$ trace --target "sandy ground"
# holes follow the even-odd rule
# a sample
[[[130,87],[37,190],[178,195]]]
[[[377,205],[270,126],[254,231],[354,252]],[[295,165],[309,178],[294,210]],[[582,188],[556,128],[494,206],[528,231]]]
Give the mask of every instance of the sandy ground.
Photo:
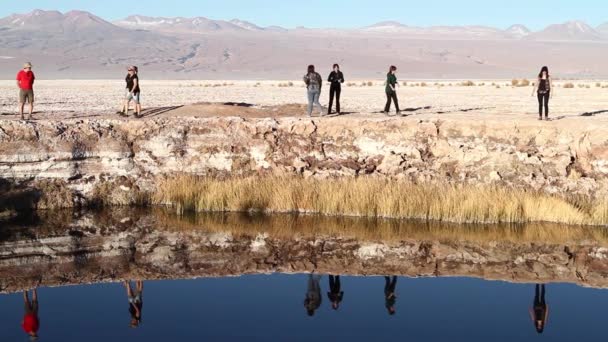
[[[142,81],[142,100],[145,118],[164,116],[229,116],[262,117],[305,116],[306,90],[300,81],[293,81],[294,86],[288,86],[286,81]],[[422,81],[409,82],[398,90],[401,107],[409,117],[422,118],[438,116],[474,120],[498,120],[513,119],[531,121],[537,120],[538,103],[536,97],[532,95],[532,87],[512,87],[508,80],[492,81],[474,81],[486,85],[469,87],[457,85],[462,81],[426,81],[427,87],[414,86]],[[36,94],[35,120],[114,116],[124,95],[124,81],[93,80],[87,81],[53,80],[36,82]],[[608,82],[602,82],[598,88],[595,81],[557,81],[551,104],[551,118],[555,121],[587,120],[608,121]],[[386,100],[382,81],[375,81],[372,86],[361,86],[359,80],[356,86],[344,85],[342,92],[342,112],[353,117],[371,117],[380,116]],[[17,119],[17,91],[14,81],[0,81],[0,119]],[[324,86],[321,103],[327,107],[329,86]],[[572,82],[576,87],[572,89],[563,88],[563,83]],[[241,103],[239,106],[224,103]]]

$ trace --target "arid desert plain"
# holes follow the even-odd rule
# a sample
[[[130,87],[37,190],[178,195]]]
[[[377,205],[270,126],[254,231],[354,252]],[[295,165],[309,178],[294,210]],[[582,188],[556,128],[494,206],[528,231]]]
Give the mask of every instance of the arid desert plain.
[[[287,81],[214,81],[197,80],[181,81],[147,81],[142,74],[142,102],[144,110],[144,119],[162,116],[186,116],[209,117],[220,116],[267,117],[305,117],[306,89],[301,80]],[[532,96],[532,86],[512,86],[512,80],[452,80],[448,81],[418,80],[413,81],[401,79],[398,92],[401,109],[408,118],[421,119],[432,117],[468,120],[531,121],[537,119],[538,107],[536,95]],[[35,120],[46,119],[112,117],[120,105],[124,95],[124,80],[42,80],[36,83],[36,95]],[[550,104],[550,118],[555,121],[581,120],[599,122],[608,116],[608,81],[582,80],[557,80]],[[343,117],[383,117],[382,111],[385,101],[383,80],[347,80],[341,98]],[[13,80],[0,81],[0,113],[3,119],[17,119],[17,91]],[[329,86],[322,88],[321,104],[327,107]],[[246,104],[253,107],[235,106],[224,106],[225,103]],[[319,115],[316,109],[312,116]]]

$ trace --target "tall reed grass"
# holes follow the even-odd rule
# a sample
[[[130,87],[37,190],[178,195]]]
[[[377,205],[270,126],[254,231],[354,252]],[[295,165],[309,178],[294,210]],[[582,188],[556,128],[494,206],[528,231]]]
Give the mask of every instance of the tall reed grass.
[[[184,232],[193,231],[229,232],[236,237],[263,234],[276,238],[292,238],[296,237],[319,238],[328,236],[369,241],[399,242],[404,240],[437,241],[445,242],[466,241],[482,243],[504,242],[524,244],[529,243],[593,245],[608,245],[608,231],[600,227],[578,226],[550,223],[508,224],[463,224],[429,221],[308,215],[275,214],[271,215],[244,213],[207,213],[178,216],[171,212],[157,208],[153,210],[156,229]]]
[[[580,225],[608,225],[608,200],[594,201],[550,195],[535,191],[486,185],[481,186],[457,184],[416,184],[405,181],[388,180],[369,177],[324,180],[296,177],[264,177],[234,178],[223,180],[185,175],[161,181],[152,199],[153,203],[174,207],[178,213],[191,212],[244,212],[248,211],[316,213],[333,216],[351,216],[385,218],[408,218],[463,223],[504,223],[550,222]]]

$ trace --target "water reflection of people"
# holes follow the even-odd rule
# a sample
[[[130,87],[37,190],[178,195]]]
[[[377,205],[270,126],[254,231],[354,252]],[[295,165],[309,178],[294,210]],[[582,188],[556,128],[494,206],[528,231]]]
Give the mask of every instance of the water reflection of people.
[[[35,287],[32,291],[32,296],[31,301],[29,297],[28,291],[23,291],[23,296],[25,307],[25,313],[22,322],[22,327],[25,332],[30,336],[31,340],[36,340],[38,337],[39,323],[38,310],[39,306],[38,303],[37,290]]]
[[[304,305],[306,309],[309,316],[314,316],[315,310],[319,308],[322,300],[321,295],[320,283],[321,277],[320,275],[309,274],[308,285],[305,301],[304,299]]]
[[[329,277],[329,284],[330,290],[327,294],[330,301],[333,309],[337,310],[343,298],[343,294],[345,294],[341,290],[340,275],[335,276],[331,275]]]
[[[139,280],[135,282],[136,287],[134,291],[131,286],[131,281],[124,281],[124,285],[127,291],[128,300],[129,304],[129,312],[131,316],[130,326],[133,328],[137,328],[141,322],[143,303],[143,282]]]
[[[536,284],[535,291],[535,295],[533,305],[530,311],[530,316],[534,323],[536,330],[539,334],[543,333],[544,329],[546,325],[549,312],[548,306],[545,301],[545,284]]]
[[[392,276],[392,280],[390,276],[385,276],[385,285],[384,289],[385,299],[385,306],[390,316],[396,314],[395,305],[397,297],[395,291],[397,280],[397,276]]]

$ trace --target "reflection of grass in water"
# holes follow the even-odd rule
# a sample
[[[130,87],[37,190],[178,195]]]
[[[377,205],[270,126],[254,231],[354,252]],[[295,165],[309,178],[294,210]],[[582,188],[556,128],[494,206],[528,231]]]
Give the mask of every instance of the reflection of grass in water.
[[[254,235],[266,232],[270,237],[291,238],[295,236],[310,237],[330,236],[356,239],[364,241],[383,241],[392,242],[406,240],[419,240],[491,242],[566,244],[583,243],[608,245],[608,233],[602,228],[579,226],[569,226],[545,223],[486,225],[444,223],[408,220],[343,217],[332,217],[313,215],[300,215],[278,214],[273,215],[238,213],[208,213],[179,216],[163,210],[155,210],[155,214],[160,224],[159,228],[180,231],[200,230],[216,232],[228,232],[238,235]]]
[[[455,185],[451,184],[415,184],[407,182],[364,177],[344,179],[324,180],[307,179],[296,177],[256,177],[221,180],[183,175],[160,183],[153,199],[154,203],[174,206],[178,212],[231,211],[302,212],[321,214],[370,217],[409,218],[466,223],[501,223],[552,222],[568,224],[587,225],[608,224],[608,200],[595,202],[579,198],[559,197],[533,191],[494,186]]]

